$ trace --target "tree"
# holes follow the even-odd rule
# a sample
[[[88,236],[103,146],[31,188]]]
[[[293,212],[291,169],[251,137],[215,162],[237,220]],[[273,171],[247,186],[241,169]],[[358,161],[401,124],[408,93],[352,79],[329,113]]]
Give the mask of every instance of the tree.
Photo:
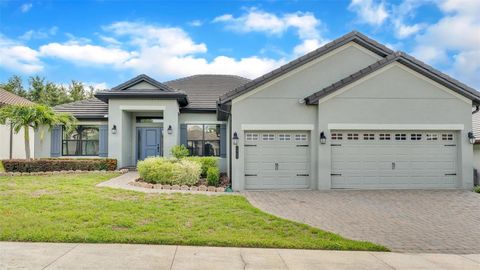
[[[45,78],[42,78],[38,76],[33,76],[29,78],[29,87],[30,85],[28,96],[30,100],[36,103],[45,104],[46,104],[46,93]]]
[[[54,126],[63,125],[68,130],[72,130],[77,120],[70,114],[62,113],[57,113],[51,108],[45,105],[8,105],[0,108],[0,124],[10,124],[16,134],[23,128],[24,130],[24,139],[26,155],[26,159],[30,159],[31,155],[30,150],[30,132],[29,128],[33,128],[34,131],[38,131],[39,127],[47,127],[50,131]]]
[[[27,92],[24,88],[23,85],[23,81],[21,77],[17,75],[14,75],[9,78],[7,83],[3,84],[4,83],[0,84],[0,88],[15,94],[22,97],[27,97]]]
[[[83,83],[73,80],[72,79],[72,83],[69,86],[70,98],[71,96],[72,101],[76,101],[83,100],[86,98],[86,94]]]

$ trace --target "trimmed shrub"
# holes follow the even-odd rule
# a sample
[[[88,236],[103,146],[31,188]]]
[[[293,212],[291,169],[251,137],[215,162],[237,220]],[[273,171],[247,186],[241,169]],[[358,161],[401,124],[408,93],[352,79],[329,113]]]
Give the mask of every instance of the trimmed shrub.
[[[209,186],[218,186],[219,184],[220,174],[220,170],[216,167],[209,167],[207,173],[207,182]]]
[[[178,159],[184,158],[188,156],[189,155],[189,151],[186,147],[185,145],[174,145],[176,146],[172,147],[171,152],[172,156],[173,156]]]
[[[3,160],[2,162],[6,172],[46,172],[51,171],[74,170],[83,170],[85,171],[102,170],[114,171],[117,167],[117,159],[87,158],[46,158],[44,159],[30,159],[32,160],[21,159]]]
[[[201,167],[200,163],[183,159],[177,159],[157,157],[152,157],[138,162],[137,169],[141,178],[146,182],[155,184],[186,185],[195,185],[199,180],[201,171]]]
[[[212,167],[217,168],[218,168],[218,158],[216,157],[186,157],[187,160],[198,162],[201,164],[201,176],[202,178],[206,178],[207,176],[208,169]]]
[[[479,186],[475,186],[473,190],[474,192],[479,193],[480,193],[480,184]]]

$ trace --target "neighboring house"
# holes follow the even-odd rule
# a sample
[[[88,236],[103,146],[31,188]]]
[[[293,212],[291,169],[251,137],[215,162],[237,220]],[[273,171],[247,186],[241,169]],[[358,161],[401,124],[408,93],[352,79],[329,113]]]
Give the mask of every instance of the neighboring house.
[[[184,143],[194,155],[213,155],[221,158],[222,170],[230,174],[234,190],[259,189],[321,189],[344,188],[368,189],[387,188],[470,188],[473,184],[473,148],[467,135],[472,129],[472,106],[480,105],[480,97],[476,91],[404,53],[395,52],[357,32],[352,32],[253,81],[235,76],[213,75],[199,75],[161,83],[145,75],[141,75],[108,91],[99,92],[94,99],[56,107],[57,111],[72,112],[82,123],[78,132],[67,137],[60,128],[54,129],[49,144],[35,149],[38,156],[105,156],[117,158],[120,166],[134,166],[137,161],[152,155],[169,156],[171,146]]]
[[[24,130],[19,131],[19,133],[15,133],[11,128],[10,125],[0,125],[0,159],[18,159],[26,157],[24,135]],[[8,105],[33,105],[34,103],[24,98],[2,89],[0,89],[0,107]],[[34,149],[34,135],[33,129],[30,128],[30,148]]]

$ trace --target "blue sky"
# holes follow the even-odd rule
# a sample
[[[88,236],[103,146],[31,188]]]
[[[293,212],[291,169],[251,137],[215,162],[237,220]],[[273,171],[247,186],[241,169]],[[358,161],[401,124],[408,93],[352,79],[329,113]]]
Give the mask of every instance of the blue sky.
[[[59,84],[67,83],[72,80],[79,80],[99,88],[112,87],[141,73],[145,73],[161,81],[202,73],[233,74],[254,78],[271,70],[353,30],[357,30],[394,49],[404,51],[473,87],[480,90],[480,0],[413,0],[391,1],[374,0],[316,1],[267,1],[28,1],[0,1],[0,81],[5,81],[12,75],[17,74],[25,77],[39,75]]]

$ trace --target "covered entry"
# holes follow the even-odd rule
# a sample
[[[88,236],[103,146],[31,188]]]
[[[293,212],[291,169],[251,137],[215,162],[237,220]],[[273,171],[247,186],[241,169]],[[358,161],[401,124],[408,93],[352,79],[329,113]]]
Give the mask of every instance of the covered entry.
[[[310,185],[310,137],[308,132],[302,131],[246,131],[244,148],[245,150],[245,171],[246,189],[307,189]]]
[[[332,163],[331,172],[332,188],[356,188],[360,189],[391,188],[455,188],[457,184],[457,142],[456,133],[451,131],[333,131],[331,133],[331,149]]]

